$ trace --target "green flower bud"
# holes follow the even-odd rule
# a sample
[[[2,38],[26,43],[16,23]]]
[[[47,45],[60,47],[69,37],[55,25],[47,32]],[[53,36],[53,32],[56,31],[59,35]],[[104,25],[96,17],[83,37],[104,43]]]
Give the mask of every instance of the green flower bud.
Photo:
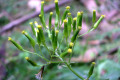
[[[41,14],[44,18],[44,1],[41,1]]]
[[[34,29],[33,22],[28,23],[30,24],[33,34],[34,36],[35,34],[35,30]]]
[[[33,61],[28,58],[30,57],[25,57],[26,60],[33,66],[38,66],[36,65],[38,64]]]
[[[13,40],[12,39],[11,37],[8,37],[8,41],[12,42],[19,50],[23,51],[25,49],[21,48],[23,47],[21,46]]]
[[[41,40],[43,43],[44,45],[45,41],[45,38],[43,32],[42,27],[43,26],[39,25],[37,27],[39,31],[39,33]]]
[[[71,13],[68,13],[68,35],[70,35],[71,31],[72,18]]]
[[[74,43],[72,42],[69,43],[69,48],[72,48],[74,45]]]
[[[68,50],[60,54],[60,58],[61,56],[62,58],[66,56],[68,53],[72,53],[72,49],[69,48]]]
[[[51,24],[53,12],[50,12],[49,21],[49,29],[51,32],[51,25],[53,24]]]
[[[83,12],[78,12],[77,15],[77,27],[80,26],[82,26],[82,22]]]
[[[105,16],[106,15],[101,15],[101,16],[98,21],[94,24],[93,28],[96,29]]]
[[[58,0],[53,1],[55,2],[55,6],[56,12],[59,16],[60,10],[59,12]]]
[[[38,26],[38,22],[36,21],[34,21],[35,26],[37,27]]]
[[[22,30],[22,34],[24,34],[28,39],[30,43],[33,47],[34,48],[35,47],[35,43],[34,39],[27,34],[27,32],[23,31]]]
[[[54,41],[54,49],[58,48],[57,47],[58,35],[59,31],[57,30],[55,31],[56,35]]]
[[[57,43],[58,33],[60,31],[56,30],[56,32],[53,26],[52,31],[52,44],[54,51],[57,47]],[[55,36],[55,34],[56,34],[56,35]]]
[[[80,30],[81,30],[81,29],[80,25],[73,35],[71,39],[71,42],[75,43],[74,42],[76,39],[78,35]]]
[[[37,41],[40,46],[41,43],[41,36],[39,32],[39,30],[37,30]]]
[[[88,75],[88,80],[93,73],[94,67],[96,63],[94,62],[92,62]]]
[[[77,18],[75,18],[77,17],[73,18],[73,34],[75,32],[76,28],[76,22]]]
[[[96,21],[96,10],[93,10],[93,16],[92,20],[93,26]]]
[[[64,23],[64,35],[66,38],[67,40],[68,36],[68,29],[67,20],[65,18]]]
[[[67,6],[65,11],[62,17],[61,23],[63,23],[64,18],[65,19],[67,15],[70,11],[69,8],[70,10],[70,6]]]
[[[46,27],[45,21],[42,15],[40,13],[39,17],[42,24],[45,29]]]

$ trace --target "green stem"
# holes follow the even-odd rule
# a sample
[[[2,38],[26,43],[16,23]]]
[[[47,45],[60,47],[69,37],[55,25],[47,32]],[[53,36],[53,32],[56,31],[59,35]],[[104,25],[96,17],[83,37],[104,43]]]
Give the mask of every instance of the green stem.
[[[70,66],[70,65],[65,62],[66,66],[77,76],[81,79],[84,80],[84,78],[74,71]]]
[[[40,46],[39,44],[39,49],[42,56],[44,57],[44,56],[40,47]]]
[[[48,60],[42,56],[39,55],[39,54],[32,52],[25,50],[22,51],[33,54],[38,56],[43,59],[47,62],[49,62],[49,60]]]
[[[94,30],[94,28],[91,29],[85,33],[77,37],[85,36],[84,35]]]
[[[58,53],[54,53],[59,57],[60,60],[64,62],[69,69],[77,76],[81,79],[84,80],[84,78],[74,71],[67,62],[66,62],[60,57]]]

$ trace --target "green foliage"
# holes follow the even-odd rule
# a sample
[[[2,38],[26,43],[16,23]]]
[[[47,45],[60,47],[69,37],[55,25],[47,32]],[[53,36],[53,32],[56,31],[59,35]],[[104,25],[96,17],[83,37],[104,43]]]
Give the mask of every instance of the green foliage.
[[[34,25],[35,26],[31,25],[31,28],[33,32],[34,38],[33,38],[30,36],[24,31],[22,33],[27,37],[30,42],[30,43],[34,49],[33,51],[25,50],[27,49],[23,48],[11,38],[7,39],[10,40],[16,47],[24,52],[29,53],[35,55],[41,59],[45,61],[41,62],[43,64],[39,64],[39,65],[35,62],[34,61],[31,57],[26,57],[26,60],[31,64],[34,66],[40,67],[43,66],[47,66],[51,64],[55,64],[58,63],[58,64],[62,63],[78,77],[79,79],[84,80],[88,80],[91,76],[93,74],[93,70],[95,65],[92,64],[92,66],[88,68],[90,69],[88,76],[89,77],[83,77],[83,75],[76,71],[71,68],[71,59],[73,52],[75,44],[78,38],[92,31],[97,28],[100,23],[104,17],[103,14],[100,18],[89,31],[84,34],[80,35],[79,34],[79,33],[82,28],[82,24],[83,12],[78,12],[77,14],[77,18],[75,23],[74,21],[74,30],[71,29],[73,29],[72,26],[73,20],[71,14],[72,13],[68,13],[67,15],[66,9],[62,18],[64,23],[64,30],[61,29],[61,27],[63,23],[60,23],[60,12],[58,4],[58,0],[55,0],[56,16],[56,18],[54,28],[53,26],[51,30],[51,23],[52,17],[50,14],[49,23],[49,27],[47,27],[45,22],[46,22],[44,18],[45,17],[44,12],[44,1],[40,2],[42,3],[41,8],[41,14],[39,16],[42,26],[40,25],[35,21]],[[45,35],[48,34],[48,37],[47,37],[49,40],[51,45],[49,46],[48,47],[47,41]],[[43,52],[42,48],[44,48],[46,49],[48,53],[47,55],[43,54]],[[63,51],[61,48],[61,43],[62,45],[64,41],[65,43],[65,48]],[[58,35],[62,33],[63,34],[60,40],[58,40]],[[69,58],[69,63],[66,59],[65,56],[67,56],[70,55]],[[68,44],[72,42],[73,43],[72,47]],[[42,74],[41,70],[38,74],[42,75]],[[72,31],[74,31],[73,35],[72,32]],[[96,19],[95,20],[96,16],[95,18],[94,23]],[[41,75],[40,78],[42,78]],[[66,39],[66,43],[65,41]],[[48,54],[48,58],[47,56]],[[39,77],[38,75],[37,77]],[[57,58],[54,58],[55,57]]]

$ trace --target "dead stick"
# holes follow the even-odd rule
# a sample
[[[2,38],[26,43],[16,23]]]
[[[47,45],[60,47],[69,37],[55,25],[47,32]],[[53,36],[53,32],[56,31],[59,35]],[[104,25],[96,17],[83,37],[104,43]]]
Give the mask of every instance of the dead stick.
[[[41,13],[39,12],[33,12],[35,13],[28,14],[16,20],[15,20],[4,26],[2,28],[0,31],[0,35],[5,32],[11,29],[24,22],[39,15]],[[52,4],[48,6],[45,6],[44,11],[47,12],[51,11],[51,10],[55,9],[55,5],[53,4]],[[73,0],[63,0],[59,2],[59,6],[61,6],[72,1]]]

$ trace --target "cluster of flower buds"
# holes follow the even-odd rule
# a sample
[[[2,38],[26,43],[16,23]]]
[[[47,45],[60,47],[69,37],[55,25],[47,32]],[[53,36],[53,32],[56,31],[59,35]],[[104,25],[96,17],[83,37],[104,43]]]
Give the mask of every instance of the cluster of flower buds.
[[[41,43],[44,47],[48,48],[46,49],[51,52],[48,47],[49,46],[46,46],[46,42],[44,32],[45,31],[47,32],[49,36],[48,36],[51,41],[52,46],[53,50],[52,52],[55,53],[62,52],[60,53],[59,53],[59,57],[61,57],[63,59],[66,55],[70,53],[71,55],[73,51],[73,47],[75,46],[75,43],[78,37],[79,37],[79,33],[82,28],[83,12],[81,11],[82,12],[77,12],[77,16],[73,18],[72,17],[71,13],[70,12],[70,6],[67,6],[64,12],[62,17],[61,18],[61,22],[60,19],[60,12],[58,2],[58,0],[54,0],[55,4],[56,14],[55,25],[52,25],[52,22],[53,12],[50,12],[49,16],[49,20],[48,27],[47,27],[44,14],[44,1],[41,2],[41,12],[39,16],[41,24],[40,26],[37,22],[38,21],[32,22],[29,23],[31,27],[32,32],[35,37],[35,38],[32,38],[27,32],[23,30],[22,33],[23,34],[24,34],[29,41],[32,47],[35,48],[35,44],[36,45],[38,44],[40,47],[41,45]],[[104,15],[100,15],[102,16],[97,20],[99,21],[96,21],[96,12],[97,11],[93,10],[93,16],[92,21],[93,25],[91,30],[93,30],[97,28],[105,16]],[[10,37],[8,37],[8,40],[12,42],[19,50],[24,51],[26,51],[23,48]],[[64,39],[66,40],[66,44],[69,46],[65,47],[68,49],[63,51],[61,49],[60,51],[60,46],[64,40]],[[95,63],[93,62],[90,70],[88,76],[88,78],[92,75]],[[33,61],[29,59],[29,57],[24,58],[31,64],[34,66],[37,66],[37,64]],[[59,34],[59,32],[62,32],[63,36],[60,41],[58,40]],[[64,24],[64,28],[62,31],[61,27],[63,23]],[[47,61],[48,61],[50,60],[46,60],[41,54],[40,56]],[[34,39],[36,38],[36,40]],[[51,54],[50,56],[52,56]],[[69,41],[71,42],[68,42]]]

